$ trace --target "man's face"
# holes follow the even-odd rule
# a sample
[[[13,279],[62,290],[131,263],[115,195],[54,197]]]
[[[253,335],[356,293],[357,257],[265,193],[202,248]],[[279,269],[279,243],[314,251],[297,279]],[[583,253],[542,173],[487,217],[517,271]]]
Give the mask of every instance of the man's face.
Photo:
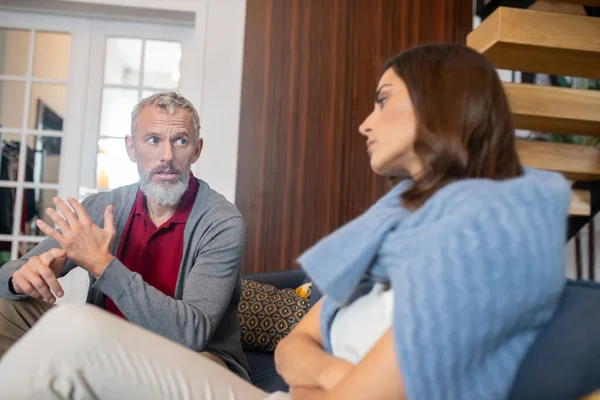
[[[166,111],[154,106],[147,106],[140,111],[132,137],[126,136],[126,145],[128,154],[131,160],[137,163],[138,170],[141,180],[141,188],[149,198],[161,204],[176,205],[187,188],[191,165],[199,158],[202,148],[202,139],[196,140],[190,113],[184,109],[177,109],[175,114],[171,115]],[[182,192],[182,190],[182,184],[186,186]],[[150,189],[150,194],[144,189]]]

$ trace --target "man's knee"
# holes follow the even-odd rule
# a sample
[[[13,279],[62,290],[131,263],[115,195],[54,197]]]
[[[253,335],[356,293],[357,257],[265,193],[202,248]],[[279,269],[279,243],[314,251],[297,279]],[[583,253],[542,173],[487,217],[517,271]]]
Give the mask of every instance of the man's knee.
[[[93,346],[102,335],[102,327],[105,323],[106,313],[94,306],[82,305],[63,305],[54,307],[46,313],[32,329],[8,351],[2,361],[5,365],[19,364],[21,359],[26,358],[33,354],[37,354],[40,361],[51,362],[57,362],[65,358],[72,358],[73,353],[80,353]]]

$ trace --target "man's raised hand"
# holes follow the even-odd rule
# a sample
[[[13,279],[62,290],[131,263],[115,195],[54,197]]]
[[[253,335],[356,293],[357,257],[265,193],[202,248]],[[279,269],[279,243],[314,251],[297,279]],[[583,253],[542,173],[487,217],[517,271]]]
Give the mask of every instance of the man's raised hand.
[[[105,210],[104,221],[104,229],[97,226],[91,219],[81,204],[71,197],[68,201],[75,212],[60,198],[53,198],[54,203],[64,217],[60,216],[56,210],[49,208],[47,213],[60,229],[60,233],[41,220],[36,221],[38,227],[48,236],[57,241],[60,246],[67,251],[68,258],[92,274],[96,278],[100,277],[112,259],[111,247],[116,235],[116,229],[114,223],[113,206],[109,205]]]

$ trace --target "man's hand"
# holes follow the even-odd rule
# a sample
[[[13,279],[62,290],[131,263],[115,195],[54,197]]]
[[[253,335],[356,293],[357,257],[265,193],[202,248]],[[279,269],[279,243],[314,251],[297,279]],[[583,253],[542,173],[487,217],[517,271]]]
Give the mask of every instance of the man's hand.
[[[65,218],[61,217],[54,209],[47,209],[47,213],[60,229],[62,233],[60,233],[41,220],[36,221],[38,227],[48,236],[56,240],[67,253],[68,258],[92,274],[95,278],[99,278],[103,273],[113,257],[110,250],[117,233],[114,224],[113,208],[111,204],[106,208],[104,216],[104,228],[100,228],[92,221],[83,207],[77,200],[69,197],[68,201],[75,213],[71,209],[62,199],[54,198],[54,203]]]
[[[38,299],[43,299],[52,304],[57,300],[52,293],[53,292],[59,297],[63,297],[63,290],[57,279],[57,277],[64,267],[67,260],[65,249],[54,248],[38,256],[32,257],[18,270],[12,275],[12,285],[16,294],[26,294],[31,297]]]

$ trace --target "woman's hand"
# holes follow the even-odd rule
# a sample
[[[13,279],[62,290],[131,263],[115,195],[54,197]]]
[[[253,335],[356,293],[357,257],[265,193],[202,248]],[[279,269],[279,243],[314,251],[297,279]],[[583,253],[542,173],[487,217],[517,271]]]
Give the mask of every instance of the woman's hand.
[[[347,372],[346,362],[327,353],[323,348],[323,343],[320,331],[320,313],[322,301],[318,301],[290,334],[279,343],[275,351],[275,363],[278,372],[290,387],[302,387],[323,390],[322,384],[329,388],[339,381]]]
[[[349,362],[341,359],[335,359],[335,362],[333,362],[327,367],[323,369],[319,376],[318,381],[321,388],[326,391],[330,391],[351,371],[356,367]]]

